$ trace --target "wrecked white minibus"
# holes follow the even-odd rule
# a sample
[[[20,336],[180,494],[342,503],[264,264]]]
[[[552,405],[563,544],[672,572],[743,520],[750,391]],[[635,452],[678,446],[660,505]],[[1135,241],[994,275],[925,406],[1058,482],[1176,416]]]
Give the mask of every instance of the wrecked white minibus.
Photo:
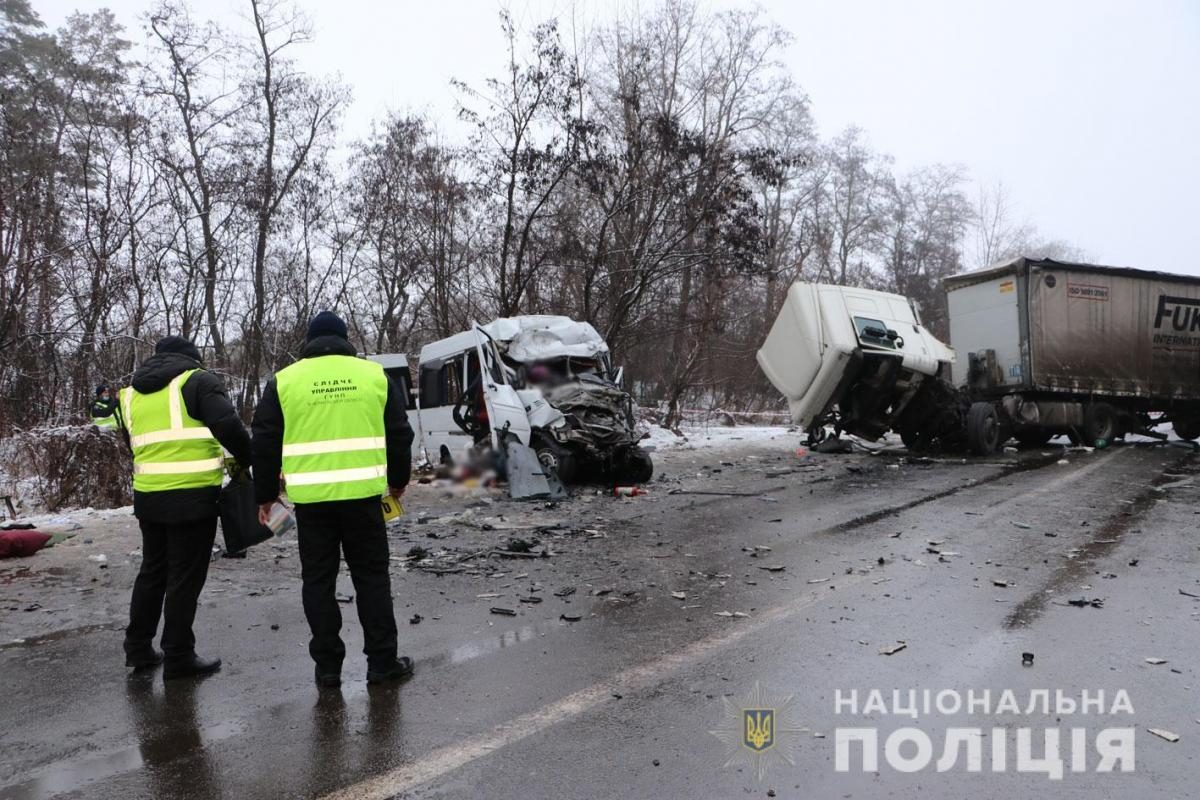
[[[631,396],[620,388],[621,371],[612,369],[607,343],[590,324],[554,315],[531,315],[499,319],[424,346],[420,352],[415,403],[410,403],[419,453],[431,462],[461,458],[481,448],[503,453],[505,437],[512,437],[532,449],[543,468],[565,483],[594,479],[633,484],[648,481],[654,472],[650,454],[638,445],[645,434],[636,429]],[[396,357],[374,356],[378,361]]]

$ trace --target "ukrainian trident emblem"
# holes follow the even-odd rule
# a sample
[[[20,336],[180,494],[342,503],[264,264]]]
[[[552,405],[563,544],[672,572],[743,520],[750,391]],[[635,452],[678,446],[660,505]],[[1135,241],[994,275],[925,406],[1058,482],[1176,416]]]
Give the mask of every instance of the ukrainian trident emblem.
[[[743,744],[756,752],[762,752],[774,745],[774,709],[759,709],[742,709],[745,729]]]
[[[748,762],[758,780],[762,780],[770,763],[774,760],[786,765],[794,765],[792,750],[801,733],[810,729],[796,726],[794,717],[793,696],[771,697],[756,682],[752,691],[742,699],[722,697],[724,723],[721,728],[709,731],[725,745],[726,767]]]

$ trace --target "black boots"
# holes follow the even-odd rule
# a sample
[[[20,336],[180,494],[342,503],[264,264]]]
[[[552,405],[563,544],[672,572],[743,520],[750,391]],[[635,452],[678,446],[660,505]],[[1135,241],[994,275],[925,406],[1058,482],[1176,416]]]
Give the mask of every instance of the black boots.
[[[391,681],[401,680],[409,677],[413,674],[414,666],[412,659],[408,657],[398,657],[391,662],[378,666],[369,666],[367,674],[367,680],[369,684],[376,684]]]
[[[194,654],[180,659],[169,659],[164,662],[163,676],[164,680],[170,680],[191,677],[203,677],[217,672],[222,667],[220,658],[210,659],[202,658]]]
[[[324,672],[317,666],[314,671],[315,681],[319,688],[333,688],[340,687],[341,683],[340,671],[334,672]]]
[[[151,648],[143,652],[133,653],[128,653],[126,659],[126,666],[133,668],[135,672],[151,669],[157,666],[163,662],[163,654]]]

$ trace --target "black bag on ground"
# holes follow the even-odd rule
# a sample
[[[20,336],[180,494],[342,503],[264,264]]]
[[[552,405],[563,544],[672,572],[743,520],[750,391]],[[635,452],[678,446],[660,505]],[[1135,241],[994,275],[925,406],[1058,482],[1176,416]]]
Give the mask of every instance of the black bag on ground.
[[[259,523],[253,481],[247,478],[235,478],[222,488],[219,498],[218,508],[226,552],[230,554],[240,553],[252,546],[273,537],[270,528]]]

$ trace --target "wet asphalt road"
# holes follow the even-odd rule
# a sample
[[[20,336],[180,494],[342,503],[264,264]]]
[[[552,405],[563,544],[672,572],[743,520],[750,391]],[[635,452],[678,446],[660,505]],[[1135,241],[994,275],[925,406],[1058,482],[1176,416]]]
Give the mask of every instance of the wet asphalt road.
[[[430,490],[414,490],[393,553],[420,542],[466,555],[538,524],[548,559],[444,560],[478,567],[441,575],[408,570],[393,577],[403,652],[416,657],[418,675],[403,687],[368,687],[363,680],[357,621],[346,606],[347,663],[341,692],[313,688],[293,556],[216,562],[209,586],[235,588],[212,595],[198,617],[200,649],[226,658],[226,670],[207,681],[164,684],[156,674],[127,677],[121,667],[119,613],[105,623],[66,628],[0,648],[0,668],[7,698],[0,708],[0,798],[67,797],[513,797],[875,797],[1193,797],[1198,795],[1200,620],[1200,460],[1179,448],[1115,447],[1095,454],[1047,449],[981,461],[906,461],[895,455],[793,456],[794,442],[778,441],[718,452],[671,454],[652,497],[620,501],[585,495],[554,509],[485,508],[504,523],[417,525],[414,517],[456,507]],[[1127,773],[1070,772],[1054,783],[1041,774],[970,772],[963,767],[903,774],[892,769],[835,771],[834,730],[839,727],[922,728],[941,753],[946,725],[1014,728],[1136,726],[1136,769]],[[858,717],[835,713],[835,692],[906,689],[1002,690],[1127,691],[1136,713],[1088,720],[1050,716]],[[748,760],[727,767],[723,744],[708,731],[728,726],[721,699],[741,700],[757,683],[777,702],[791,695],[793,764],[772,758],[761,781]],[[99,609],[120,609],[125,573],[117,571],[110,592],[88,598]],[[1181,736],[1174,744],[1147,733],[1152,726]],[[1103,599],[1102,608],[1068,605],[1080,597]],[[515,608],[515,618],[487,613],[492,605]],[[900,643],[907,646],[889,657],[879,649]],[[668,494],[671,489],[730,494]]]

